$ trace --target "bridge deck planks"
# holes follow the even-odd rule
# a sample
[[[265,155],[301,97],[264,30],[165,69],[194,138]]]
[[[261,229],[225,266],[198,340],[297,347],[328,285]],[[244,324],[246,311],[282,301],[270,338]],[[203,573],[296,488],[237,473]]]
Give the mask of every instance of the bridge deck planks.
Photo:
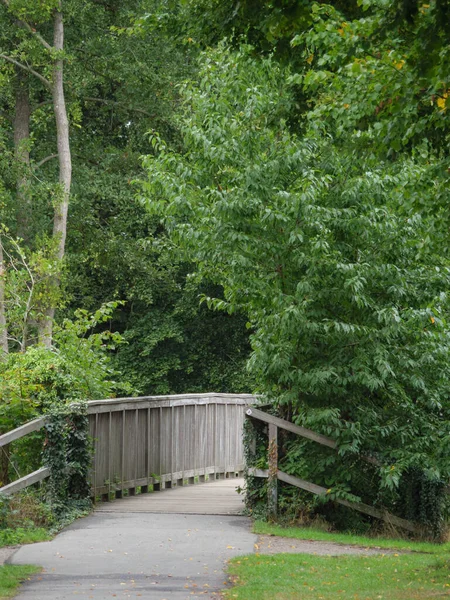
[[[244,479],[233,478],[198,484],[182,486],[157,492],[153,492],[97,504],[96,512],[145,513],[226,515],[241,515],[244,508],[243,495],[236,492],[236,487],[243,487]]]

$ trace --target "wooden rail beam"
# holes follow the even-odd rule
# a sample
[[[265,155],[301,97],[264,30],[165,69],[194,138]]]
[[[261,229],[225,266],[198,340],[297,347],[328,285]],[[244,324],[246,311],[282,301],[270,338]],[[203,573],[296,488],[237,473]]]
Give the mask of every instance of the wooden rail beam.
[[[1,488],[0,489],[0,496],[8,496],[34,484],[45,479],[50,476],[50,470],[48,467],[44,467],[15,481]]]
[[[308,429],[294,424],[286,420],[273,416],[255,408],[248,408],[245,415],[267,423],[275,425],[280,428],[290,431],[302,437],[306,438],[333,449],[337,449],[337,443],[332,439]]]
[[[334,501],[340,504],[363,513],[379,519],[407,530],[416,533],[420,532],[421,528],[417,525],[409,521],[396,516],[386,511],[375,508],[360,502],[352,502],[345,499],[335,498]],[[318,495],[327,496],[327,489],[323,487],[288,474],[278,470],[277,476],[279,480],[309,492]],[[256,477],[269,477],[269,470],[254,469],[250,468],[248,471],[249,475]]]
[[[0,436],[0,447],[7,445],[12,442],[23,437],[28,434],[39,430],[43,427],[45,423],[45,417],[40,417],[21,426],[7,433]]]
[[[306,428],[296,425],[286,420],[273,416],[253,407],[246,410],[246,415],[248,416],[276,426],[305,438],[316,442],[320,444],[334,449],[338,449],[338,445],[337,442],[330,438]],[[382,463],[372,456],[364,455],[360,455],[360,458],[366,462],[380,467]]]

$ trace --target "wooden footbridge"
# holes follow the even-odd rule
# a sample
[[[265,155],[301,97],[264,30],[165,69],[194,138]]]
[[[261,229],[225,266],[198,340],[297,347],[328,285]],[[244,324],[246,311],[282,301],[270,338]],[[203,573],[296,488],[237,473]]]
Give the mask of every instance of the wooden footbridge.
[[[255,401],[254,396],[247,394],[222,394],[212,393],[169,396],[109,399],[88,402],[89,427],[93,443],[93,459],[91,475],[91,493],[93,498],[105,501],[97,505],[99,510],[142,512],[178,512],[212,514],[239,514],[243,510],[242,498],[235,489],[243,484],[244,454],[242,435],[246,407]],[[51,474],[46,466],[0,489],[0,494],[9,495],[45,479]],[[0,448],[45,426],[45,416],[0,437]],[[171,493],[155,494],[147,493],[169,489]],[[210,485],[194,485],[206,482]]]
[[[337,451],[338,442],[323,435],[279,418],[255,408],[256,398],[249,394],[205,394],[109,399],[88,402],[89,429],[93,442],[93,457],[90,480],[92,498],[105,501],[97,510],[110,511],[215,514],[239,514],[243,507],[242,498],[235,493],[237,487],[243,485],[244,458],[243,427],[245,417],[263,422],[268,431],[268,469],[248,468],[248,475],[268,479],[268,509],[274,516],[277,511],[277,492],[278,480],[314,494],[326,496],[329,492],[326,488],[283,472],[278,468],[278,429],[284,430]],[[421,531],[417,524],[391,514],[381,507],[376,507],[338,497],[335,502],[412,532]],[[42,481],[50,475],[50,469],[44,466],[36,471],[0,488],[0,496],[9,495]],[[0,449],[45,426],[45,417],[40,417],[0,437]],[[380,467],[379,461],[374,456],[360,455],[360,461]],[[163,494],[148,493],[170,490]]]

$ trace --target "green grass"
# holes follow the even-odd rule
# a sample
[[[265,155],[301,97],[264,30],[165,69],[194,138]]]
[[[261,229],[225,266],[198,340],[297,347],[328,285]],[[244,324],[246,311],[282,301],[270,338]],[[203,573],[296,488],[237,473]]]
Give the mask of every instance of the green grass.
[[[229,572],[235,580],[235,585],[224,593],[227,600],[379,600],[420,600],[430,598],[442,598],[450,596],[450,556],[443,557],[427,554],[410,553],[401,555],[319,557],[311,555],[301,554],[255,555],[233,559],[229,565]]]
[[[20,544],[33,544],[36,542],[45,542],[53,537],[50,532],[42,527],[25,528],[19,527],[15,529],[0,529],[0,549],[4,546],[14,546]]]
[[[6,565],[0,567],[0,600],[13,597],[17,591],[17,589],[22,582],[32,575],[42,570],[38,567],[25,565],[26,566],[16,566]]]
[[[229,565],[229,572],[236,584],[224,593],[227,599],[248,600],[333,600],[415,600],[431,598],[450,598],[450,543],[436,544],[396,539],[367,537],[351,534],[331,533],[312,528],[287,527],[256,521],[253,529],[255,533],[298,539],[340,543],[380,549],[380,555],[367,557],[361,556],[340,556],[336,557],[301,554],[256,555],[234,558]],[[394,549],[394,554],[383,554],[383,549]]]
[[[255,521],[253,529],[254,533],[307,540],[323,541],[374,548],[386,548],[438,554],[450,553],[450,543],[440,544],[436,544],[424,542],[413,542],[402,539],[396,539],[372,537],[366,537],[357,535],[340,533],[331,533],[308,527],[284,527],[260,521]]]

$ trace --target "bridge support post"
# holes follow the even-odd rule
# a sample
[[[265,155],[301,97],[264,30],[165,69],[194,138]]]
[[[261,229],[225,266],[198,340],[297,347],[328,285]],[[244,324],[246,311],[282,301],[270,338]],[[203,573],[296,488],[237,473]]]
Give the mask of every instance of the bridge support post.
[[[275,424],[269,423],[269,434],[268,457],[269,468],[268,471],[268,515],[273,518],[275,518],[277,514],[278,492],[278,452],[277,427]]]

